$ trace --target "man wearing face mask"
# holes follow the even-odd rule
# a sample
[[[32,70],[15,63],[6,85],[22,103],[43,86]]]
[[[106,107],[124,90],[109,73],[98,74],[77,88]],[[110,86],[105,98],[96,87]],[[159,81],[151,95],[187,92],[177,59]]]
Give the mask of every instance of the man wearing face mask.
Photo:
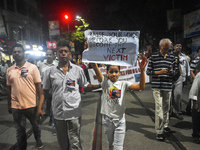
[[[174,47],[174,51],[178,54],[179,58],[180,71],[181,73],[179,78],[174,83],[174,87],[173,91],[174,95],[172,101],[172,105],[173,107],[172,112],[172,116],[173,116],[181,120],[183,120],[183,117],[180,115],[181,111],[181,105],[182,95],[182,91],[184,84],[187,80],[186,80],[189,75],[190,77],[190,69],[188,60],[186,55],[182,53],[182,45],[179,43],[177,43]]]

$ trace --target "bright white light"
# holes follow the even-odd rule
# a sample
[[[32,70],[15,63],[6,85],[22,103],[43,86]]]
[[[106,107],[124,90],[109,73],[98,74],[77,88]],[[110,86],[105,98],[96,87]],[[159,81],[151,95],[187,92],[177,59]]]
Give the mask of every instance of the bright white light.
[[[41,56],[41,55],[40,51],[35,51],[35,56]]]
[[[32,47],[30,45],[26,45],[26,49],[30,49]]]
[[[80,19],[80,16],[78,15],[77,14],[76,19]]]
[[[27,51],[24,53],[29,54],[34,54],[34,51]]]
[[[46,53],[45,52],[41,52],[42,56],[46,56]]]
[[[45,52],[37,51],[33,51],[35,50],[31,51],[27,51],[24,53],[36,56],[45,56],[47,54]]]
[[[39,51],[40,50],[43,50],[43,47],[42,46],[38,46]]]

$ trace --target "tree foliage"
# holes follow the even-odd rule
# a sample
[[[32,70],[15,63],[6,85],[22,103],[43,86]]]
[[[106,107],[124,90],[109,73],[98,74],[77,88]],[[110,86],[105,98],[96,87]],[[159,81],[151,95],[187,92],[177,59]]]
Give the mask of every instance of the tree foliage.
[[[72,33],[72,41],[74,42],[75,41],[84,42],[85,41],[84,32],[84,31],[88,29],[89,25],[90,24],[86,22],[83,18],[80,17],[75,20],[77,21],[81,21],[82,23],[82,25],[76,26],[75,27],[76,30],[73,32]]]

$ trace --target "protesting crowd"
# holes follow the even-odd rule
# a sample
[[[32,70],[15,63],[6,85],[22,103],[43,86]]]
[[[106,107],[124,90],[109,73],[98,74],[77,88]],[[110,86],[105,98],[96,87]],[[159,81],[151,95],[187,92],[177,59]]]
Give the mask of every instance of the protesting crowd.
[[[32,126],[37,149],[43,147],[41,130],[39,124],[41,117],[45,115],[49,116],[49,123],[52,127],[52,134],[56,135],[61,150],[75,149],[79,150],[82,149],[80,137],[82,111],[81,110],[81,93],[84,94],[95,89],[102,88],[101,105],[102,124],[108,145],[110,150],[122,150],[126,131],[125,107],[125,95],[127,90],[133,90],[140,91],[145,90],[145,71],[150,78],[153,94],[155,101],[155,134],[157,141],[165,141],[165,132],[171,132],[169,125],[170,117],[174,117],[183,121],[182,111],[182,92],[184,87],[187,83],[191,83],[191,91],[190,89],[187,111],[192,117],[193,131],[192,135],[194,142],[200,144],[200,114],[199,110],[200,100],[200,48],[198,48],[196,58],[190,60],[189,56],[183,53],[182,43],[173,43],[170,39],[166,38],[160,40],[159,46],[159,50],[153,53],[149,54],[147,58],[143,52],[140,52],[137,59],[140,70],[140,79],[139,83],[133,83],[129,81],[119,81],[120,71],[120,66],[112,64],[106,65],[107,69],[107,73],[105,77],[100,70],[98,65],[104,65],[97,63],[84,63],[81,53],[78,57],[72,54],[71,49],[68,43],[64,42],[58,43],[56,53],[51,49],[46,49],[46,59],[39,61],[36,65],[29,62],[25,59],[25,51],[22,45],[16,44],[12,49],[12,54],[15,62],[12,66],[9,62],[1,62],[0,70],[2,76],[6,76],[6,80],[8,100],[8,112],[13,115],[14,122],[16,130],[18,149],[23,150],[27,149],[26,128],[26,119],[29,120]],[[93,69],[96,74],[99,84],[94,85],[90,81],[88,72],[88,68]]]

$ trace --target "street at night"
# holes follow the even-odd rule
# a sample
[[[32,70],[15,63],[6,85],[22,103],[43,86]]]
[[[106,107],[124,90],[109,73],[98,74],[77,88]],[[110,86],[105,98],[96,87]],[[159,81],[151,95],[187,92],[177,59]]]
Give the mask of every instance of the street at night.
[[[138,1],[132,0],[43,0],[0,0],[0,150],[84,150],[190,150],[199,149],[200,139],[200,7],[200,2],[195,0],[142,0]]]

